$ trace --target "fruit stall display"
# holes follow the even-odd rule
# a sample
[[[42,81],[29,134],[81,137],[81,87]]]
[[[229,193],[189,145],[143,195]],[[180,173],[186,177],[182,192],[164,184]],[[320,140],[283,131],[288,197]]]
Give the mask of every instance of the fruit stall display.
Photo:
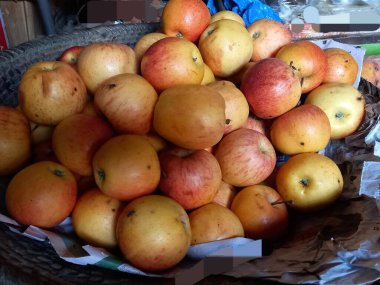
[[[50,242],[58,256],[72,263],[98,265],[99,269],[110,268],[136,275],[160,277],[188,278],[189,259],[205,260],[212,250],[224,249],[235,263],[214,271],[209,269],[193,279],[194,283],[212,274],[228,273],[230,277],[259,277],[282,282],[296,283],[298,278],[278,276],[278,264],[272,263],[274,268],[265,267],[280,256],[285,259],[284,250],[297,239],[316,242],[324,225],[320,220],[340,222],[335,213],[339,210],[343,216],[353,203],[376,205],[368,190],[358,193],[362,180],[352,175],[363,168],[363,161],[377,165],[376,140],[369,140],[370,135],[378,133],[380,68],[376,57],[365,57],[365,49],[354,45],[324,40],[294,39],[288,27],[277,21],[266,19],[257,20],[247,27],[239,15],[229,10],[211,15],[203,1],[190,0],[185,8],[181,1],[171,0],[165,7],[160,24],[122,24],[96,27],[69,35],[53,36],[0,53],[0,123],[1,227],[10,240],[9,227],[22,234]],[[315,263],[328,261],[321,258],[298,270],[305,272],[303,281],[314,281],[315,275],[306,273],[315,268]],[[340,245],[349,237],[328,236]],[[252,253],[237,257],[239,247],[249,249]],[[334,265],[317,273],[329,275]],[[371,207],[372,212],[361,218],[376,216],[376,207]],[[288,262],[282,273],[294,269]],[[371,176],[368,180],[379,182],[379,177]],[[311,221],[306,231],[304,225],[307,220]],[[373,173],[369,169],[361,175]],[[375,274],[370,281],[380,277]]]

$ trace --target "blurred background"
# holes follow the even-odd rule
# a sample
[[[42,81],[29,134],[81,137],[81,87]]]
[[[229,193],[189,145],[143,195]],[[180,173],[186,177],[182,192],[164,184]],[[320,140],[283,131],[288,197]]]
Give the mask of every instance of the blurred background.
[[[107,23],[124,22],[128,23],[149,22],[159,22],[163,7],[168,3],[164,0],[33,0],[0,0],[0,50],[14,46],[47,35],[69,32],[75,29]],[[380,27],[380,0],[255,0],[271,7],[274,11],[278,13],[282,20],[287,23],[301,24],[305,22],[313,24],[313,28],[321,32],[334,31],[374,31]],[[220,9],[227,3],[239,3],[239,0],[214,0],[214,5]],[[203,1],[209,4],[213,0]],[[250,1],[240,0],[241,3]]]

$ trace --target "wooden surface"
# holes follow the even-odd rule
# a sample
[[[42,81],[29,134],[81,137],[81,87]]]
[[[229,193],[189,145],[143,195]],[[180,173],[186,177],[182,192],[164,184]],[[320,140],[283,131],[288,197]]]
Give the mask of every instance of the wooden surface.
[[[34,39],[38,37],[43,35],[43,31],[42,24],[36,2],[28,1],[8,1],[0,0],[0,8],[3,13],[5,25],[10,47],[13,47],[17,45]]]

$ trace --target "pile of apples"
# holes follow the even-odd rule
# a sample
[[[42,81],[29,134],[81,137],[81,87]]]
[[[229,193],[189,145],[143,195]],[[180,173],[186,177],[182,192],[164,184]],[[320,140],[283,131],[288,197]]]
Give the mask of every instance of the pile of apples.
[[[329,158],[319,153],[332,140],[343,139],[357,130],[365,113],[365,99],[353,85],[358,72],[358,64],[348,52],[337,48],[324,50],[308,40],[292,42],[290,31],[281,23],[266,19],[259,20],[246,27],[241,17],[231,11],[222,11],[212,16],[202,0],[169,0],[162,13],[162,30],[142,36],[134,47],[118,43],[95,43],[66,50],[57,61],[36,62],[23,75],[19,85],[19,107],[0,107],[0,175],[9,177],[5,200],[8,214],[21,224],[52,228],[70,216],[76,235],[91,245],[120,251],[127,261],[138,268],[148,271],[161,271],[173,267],[183,259],[191,245],[236,237],[243,237],[273,241],[285,237],[289,222],[288,208],[301,212],[317,211],[332,204],[340,197],[344,182],[338,166]],[[288,159],[280,165],[277,160],[278,155],[286,155]]]

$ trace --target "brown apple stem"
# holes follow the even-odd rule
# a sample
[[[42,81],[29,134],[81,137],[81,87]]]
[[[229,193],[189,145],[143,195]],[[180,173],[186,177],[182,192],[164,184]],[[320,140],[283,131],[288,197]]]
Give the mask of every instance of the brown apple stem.
[[[291,200],[278,200],[271,203],[272,206],[280,204],[285,204],[290,205],[288,204],[293,204],[293,201]]]

